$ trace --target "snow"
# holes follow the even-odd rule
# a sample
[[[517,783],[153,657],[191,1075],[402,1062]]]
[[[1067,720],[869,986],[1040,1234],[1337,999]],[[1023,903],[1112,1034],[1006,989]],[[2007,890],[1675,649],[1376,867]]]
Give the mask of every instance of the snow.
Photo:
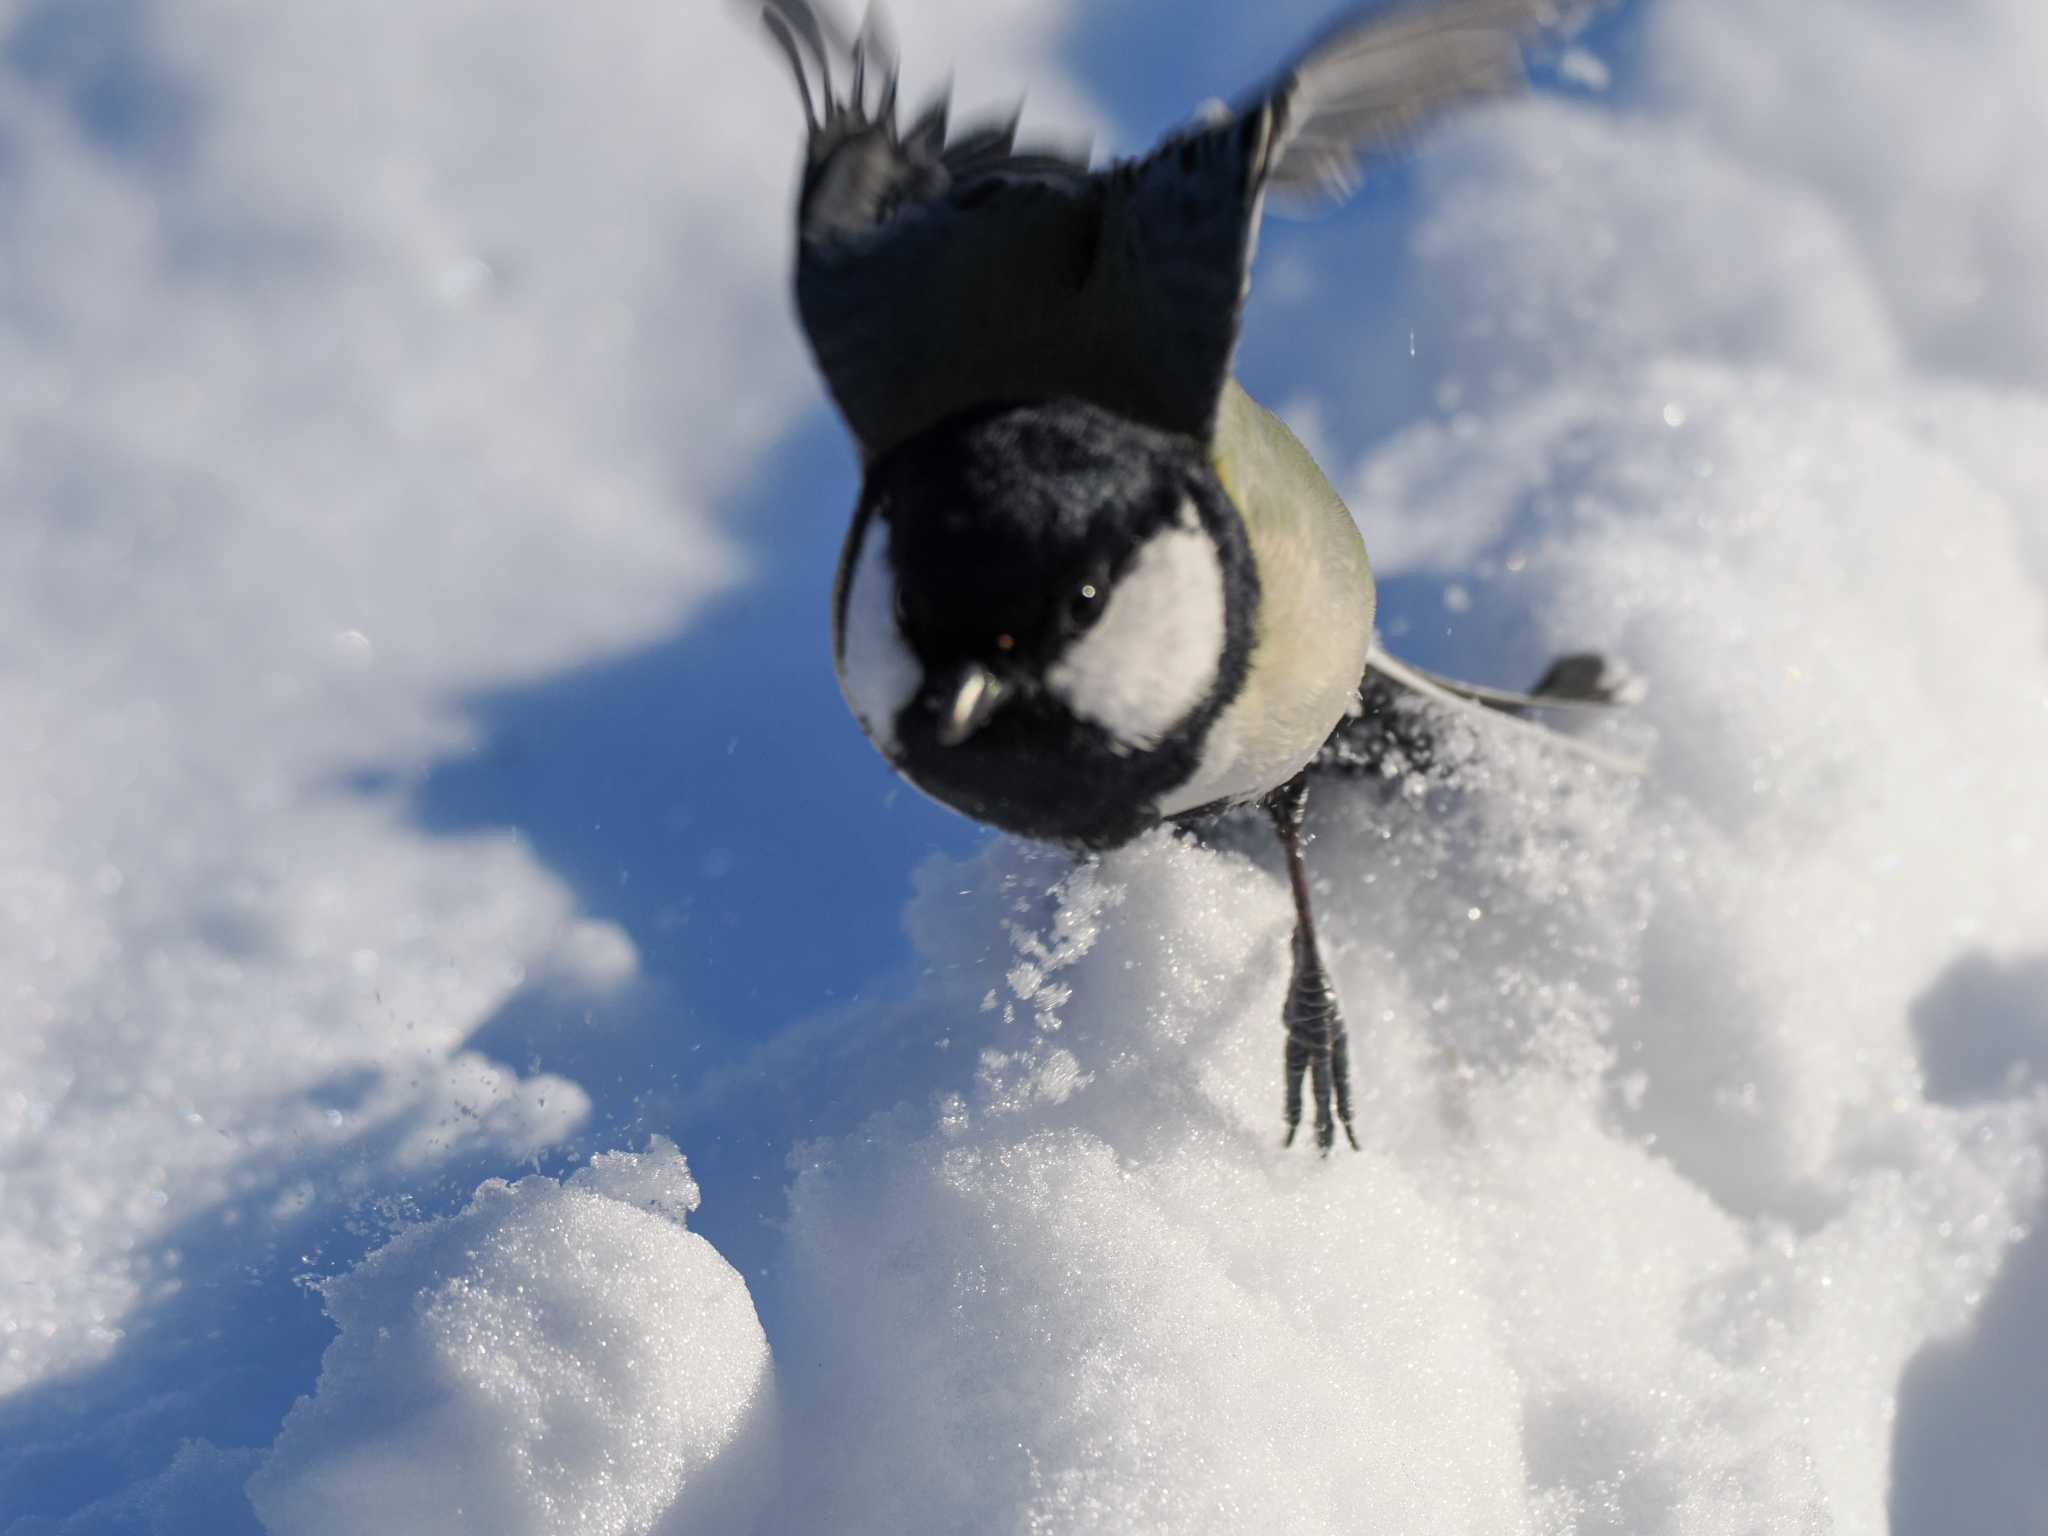
[[[2017,1532],[2039,1524],[2048,1244],[2034,1229],[2048,1129],[2048,805],[2048,363],[2042,13],[2031,1],[1640,4],[1577,39],[1554,92],[1454,124],[1360,217],[1265,234],[1246,381],[1306,423],[1367,533],[1395,649],[1430,667],[1517,685],[1559,649],[1606,648],[1650,681],[1616,740],[1651,760],[1636,782],[1506,732],[1474,731],[1456,786],[1332,785],[1311,808],[1319,915],[1351,1030],[1363,1152],[1323,1161],[1276,1147],[1288,899],[1256,826],[1202,848],[1156,836],[1088,867],[964,830],[895,791],[833,694],[824,588],[853,486],[786,311],[794,93],[730,8],[383,3],[342,9],[41,1],[0,12],[0,571],[0,1532],[1205,1530]],[[1034,122],[1090,125],[1104,107],[1231,92],[1292,40],[1155,15],[1160,59],[1083,13],[1016,0],[974,12],[904,3],[894,21],[922,82],[956,58],[967,103],[1030,87]]]
[[[1933,17],[1905,0],[1822,0],[1787,16],[1763,0],[1740,0],[1711,9],[1670,4],[1649,14],[1648,77],[1683,122],[1738,157],[1757,177],[1820,196],[1855,243],[1860,260],[1883,293],[1904,345],[1929,368],[2038,389],[2048,345],[2048,296],[2039,280],[2039,255],[2048,236],[2048,189],[2031,170],[2034,148],[2048,132],[2048,99],[2019,85],[2048,61],[2048,12],[2013,0],[1964,0]]]
[[[700,1199],[679,1152],[656,1137],[645,1154],[605,1153],[562,1184],[539,1176],[486,1183],[460,1215],[413,1227],[320,1289],[341,1335],[327,1351],[316,1396],[295,1407],[248,1492],[269,1532],[322,1533],[420,1528],[452,1532],[643,1532],[683,1496],[705,1530],[734,1530],[751,1516],[731,1469],[759,1456],[774,1419],[767,1344],[741,1278],[684,1220]],[[725,1474],[715,1493],[702,1487],[714,1465]]]

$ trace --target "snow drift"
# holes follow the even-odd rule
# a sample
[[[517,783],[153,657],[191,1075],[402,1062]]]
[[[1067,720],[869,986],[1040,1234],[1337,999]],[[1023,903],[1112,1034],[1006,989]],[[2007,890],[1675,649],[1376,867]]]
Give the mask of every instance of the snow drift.
[[[315,1533],[426,1528],[448,1532],[640,1532],[684,1495],[706,1531],[732,1529],[748,1520],[749,1465],[772,1426],[766,1342],[740,1279],[684,1221],[700,1197],[679,1155],[657,1139],[645,1154],[606,1153],[562,1184],[538,1177],[486,1184],[461,1215],[410,1229],[322,1291],[342,1335],[326,1353],[318,1396],[296,1407],[249,1492],[269,1531]],[[715,1463],[724,1476],[707,1492],[705,1471]]]
[[[1340,370],[1265,392],[1420,403],[1384,441],[1350,444],[1328,408],[1319,434],[1380,564],[1392,644],[1425,665],[1515,684],[1558,649],[1606,648],[1651,681],[1617,735],[1651,762],[1634,782],[1479,722],[1460,734],[1454,780],[1332,783],[1310,811],[1318,908],[1352,1034],[1363,1152],[1323,1160],[1275,1145],[1288,901],[1257,829],[1202,847],[1159,835],[1084,868],[1001,840],[918,870],[905,974],[816,1019],[736,1017],[689,1036],[636,989],[648,944],[705,941],[599,921],[514,838],[431,838],[360,765],[416,761],[456,733],[459,691],[637,643],[734,573],[725,544],[660,516],[662,474],[742,473],[733,442],[655,446],[754,359],[780,269],[757,189],[788,166],[732,143],[667,225],[725,230],[692,296],[694,352],[671,358],[595,321],[661,264],[607,212],[523,286],[447,230],[512,235],[532,213],[445,122],[443,184],[327,164],[344,135],[197,141],[201,214],[305,176],[363,199],[330,299],[432,275],[417,324],[355,359],[347,405],[276,392],[138,196],[40,96],[1,94],[16,194],[88,221],[111,278],[31,244],[35,301],[0,305],[46,366],[5,399],[9,552],[39,598],[0,609],[25,670],[10,674],[5,869],[0,1358],[0,1532],[409,1529],[1603,1532],[2012,1532],[2048,1499],[2024,1426],[2040,1422],[2048,1287],[2035,1220],[2048,1109],[2048,878],[2048,353],[2041,344],[2039,16],[2027,0],[1973,0],[1933,22],[1893,0],[1640,8],[1614,101],[1537,98],[1457,124],[1422,155],[1412,259],[1382,284],[1306,256],[1258,321],[1377,339]],[[588,145],[664,103],[672,139],[646,158],[564,153],[549,182],[619,208],[676,175],[673,146],[755,117],[751,95],[672,101],[658,57],[595,127],[575,107],[612,91],[614,46],[534,13],[517,73],[563,83],[545,135]],[[266,1374],[196,1323],[238,1269],[294,1252],[317,1216],[359,1221],[368,1255],[321,1284],[336,1333],[306,1342],[247,1307],[226,1315],[283,1363]],[[483,1055],[477,1024],[522,988],[572,1032],[637,1018],[650,1056],[626,1083]],[[118,376],[89,295],[140,284],[155,357],[190,358],[213,392],[190,398],[167,371],[120,409],[86,409],[57,375]],[[328,468],[391,459],[420,483],[288,519],[308,442]],[[188,546],[126,511],[148,488],[232,507],[234,531]],[[618,1153],[435,1205],[436,1181],[512,1174],[584,1127]],[[604,337],[584,395],[510,364]],[[326,61],[336,41],[280,19],[240,57]],[[266,412],[349,430],[262,455],[237,446]],[[395,100],[444,53],[426,24],[384,58]],[[1001,12],[1004,59],[1034,60],[1055,18],[1025,5]],[[801,387],[788,350],[761,372],[763,424]],[[230,477],[166,480],[161,465],[195,441]],[[333,338],[315,326],[278,332],[310,378]],[[596,484],[606,519],[577,529],[547,508]],[[706,24],[688,43],[735,61],[753,45]],[[387,420],[383,380],[430,381]],[[518,448],[533,475],[468,476]]]

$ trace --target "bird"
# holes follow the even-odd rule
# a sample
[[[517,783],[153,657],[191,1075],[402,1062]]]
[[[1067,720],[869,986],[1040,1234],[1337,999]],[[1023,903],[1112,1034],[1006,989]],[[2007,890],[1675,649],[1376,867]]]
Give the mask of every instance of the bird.
[[[1622,672],[1592,653],[1561,658],[1528,694],[1473,688],[1398,662],[1376,644],[1374,575],[1357,524],[1305,446],[1233,379],[1233,356],[1265,202],[1339,199],[1357,186],[1365,158],[1398,145],[1452,107],[1501,95],[1521,82],[1523,39],[1558,19],[1547,0],[1398,0],[1344,13],[1237,106],[1212,105],[1144,156],[1091,167],[1085,152],[1019,146],[1015,114],[951,131],[947,94],[901,119],[896,48],[877,9],[852,36],[810,0],[756,0],[760,20],[794,73],[807,127],[796,205],[795,305],[815,363],[857,449],[862,480],[832,591],[832,656],[845,703],[897,773],[940,803],[1003,831],[1093,856],[1164,824],[1185,827],[1246,807],[1264,808],[1283,849],[1294,907],[1291,977],[1282,1002],[1284,1145],[1294,1144],[1307,1098],[1323,1155],[1340,1129],[1356,1150],[1347,1032],[1316,929],[1303,846],[1310,771],[1431,757],[1431,736],[1410,701],[1525,715],[1540,708],[1613,703]]]

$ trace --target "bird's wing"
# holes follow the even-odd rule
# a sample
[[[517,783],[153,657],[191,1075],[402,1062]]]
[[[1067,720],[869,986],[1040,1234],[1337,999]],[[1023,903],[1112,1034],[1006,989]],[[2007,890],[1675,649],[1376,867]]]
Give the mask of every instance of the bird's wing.
[[[1375,645],[1361,692],[1372,703],[1375,679],[1382,680],[1395,691],[1390,696],[1382,689],[1378,701],[1383,708],[1402,692],[1493,722],[1510,731],[1523,732],[1554,750],[1583,758],[1626,777],[1643,777],[1648,771],[1644,761],[1580,738],[1545,729],[1524,717],[1528,709],[1566,702],[1598,706],[1626,703],[1639,696],[1641,685],[1622,669],[1597,657],[1582,654],[1560,659],[1546,674],[1546,681],[1561,675],[1559,665],[1589,686],[1585,689],[1568,688],[1556,695],[1511,695],[1443,678],[1403,663]],[[1614,680],[1612,691],[1599,691],[1596,679],[1610,671]],[[1347,729],[1341,723],[1331,741],[1343,750],[1337,740]]]
[[[1080,156],[1019,151],[1014,118],[949,137],[944,98],[899,129],[894,55],[874,19],[849,43],[808,0],[760,0],[762,18],[795,69],[811,129],[798,218],[797,306],[822,373],[865,456],[872,458],[950,415],[981,403],[1077,396],[1143,424],[1207,439],[1228,374],[1264,193],[1345,192],[1356,183],[1360,157],[1413,131],[1441,108],[1508,89],[1521,78],[1517,35],[1552,18],[1552,0],[1387,0],[1348,16],[1237,110],[1216,109],[1142,158],[1091,171]]]
[[[1521,39],[1538,29],[1580,19],[1590,0],[1384,0],[1343,15],[1271,84],[1238,109],[1241,116],[1262,109],[1276,116],[1266,187],[1283,198],[1342,198],[1357,190],[1366,158],[1401,145],[1450,108],[1508,93],[1523,83]]]
[[[1647,692],[1646,680],[1616,659],[1591,652],[1576,652],[1557,657],[1527,693],[1453,679],[1376,651],[1368,666],[1392,677],[1389,667],[1401,667],[1404,677],[1413,677],[1455,697],[1499,711],[1522,716],[1548,711],[1596,713],[1616,706],[1638,704]]]

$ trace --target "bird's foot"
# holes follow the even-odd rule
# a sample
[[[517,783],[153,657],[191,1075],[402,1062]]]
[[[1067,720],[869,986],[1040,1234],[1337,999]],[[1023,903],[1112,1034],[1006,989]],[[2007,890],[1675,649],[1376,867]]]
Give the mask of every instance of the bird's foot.
[[[1347,1034],[1332,984],[1314,948],[1297,943],[1293,978],[1282,1010],[1286,1037],[1285,1062],[1285,1146],[1292,1146],[1301,1123],[1306,1079],[1315,1112],[1314,1127],[1317,1149],[1326,1157],[1334,1145],[1336,1125],[1340,1124],[1353,1151],[1360,1149],[1353,1127],[1350,1093]]]

